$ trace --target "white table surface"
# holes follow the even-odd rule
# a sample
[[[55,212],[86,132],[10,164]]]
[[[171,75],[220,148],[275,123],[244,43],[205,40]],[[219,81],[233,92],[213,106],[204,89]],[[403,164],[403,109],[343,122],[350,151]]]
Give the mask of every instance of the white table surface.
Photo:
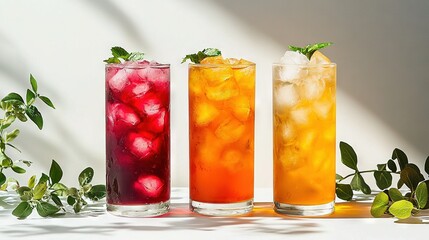
[[[142,239],[223,239],[319,239],[400,239],[425,238],[429,230],[429,211],[421,212],[419,216],[406,223],[399,223],[393,218],[372,218],[369,213],[370,203],[364,201],[346,203],[340,202],[336,204],[336,210],[334,214],[326,217],[308,218],[296,218],[280,215],[273,211],[271,189],[255,189],[255,207],[252,213],[244,217],[207,217],[190,212],[188,208],[188,188],[173,188],[171,212],[161,217],[147,218],[124,218],[111,215],[106,212],[104,203],[99,203],[92,206],[79,215],[71,214],[53,218],[41,218],[35,213],[25,220],[17,220],[11,213],[17,198],[5,193],[0,193],[0,239],[62,239]]]

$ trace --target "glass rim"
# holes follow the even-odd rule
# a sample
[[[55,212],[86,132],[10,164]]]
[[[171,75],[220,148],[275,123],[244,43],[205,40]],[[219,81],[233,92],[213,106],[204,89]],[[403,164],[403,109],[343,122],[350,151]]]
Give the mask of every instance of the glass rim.
[[[144,69],[149,67],[150,68],[170,68],[170,64],[159,63],[155,64],[146,64],[144,65],[139,63],[135,64],[116,63],[108,63],[104,65],[106,68],[109,67],[125,68],[130,69]]]
[[[240,68],[252,66],[256,66],[256,63],[252,63],[234,64],[203,64],[197,63],[199,64],[193,63],[189,63],[188,66],[191,67],[212,67],[210,68],[219,67],[223,67]]]
[[[325,63],[313,64],[309,63],[305,64],[291,63],[286,63],[276,62],[271,65],[273,66],[289,66],[306,67],[330,67],[337,66],[337,64],[335,63]]]

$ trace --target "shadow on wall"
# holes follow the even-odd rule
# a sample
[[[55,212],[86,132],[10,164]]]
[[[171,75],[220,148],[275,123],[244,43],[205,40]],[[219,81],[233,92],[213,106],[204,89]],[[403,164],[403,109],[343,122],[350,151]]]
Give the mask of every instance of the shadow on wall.
[[[424,155],[429,153],[429,128],[427,124],[429,117],[429,97],[426,92],[429,87],[429,75],[427,71],[429,64],[429,48],[425,47],[429,41],[429,1],[423,0],[403,1],[373,1],[369,0],[357,1],[343,1],[339,0],[319,1],[315,0],[307,1],[294,1],[272,0],[268,1],[248,0],[229,1],[225,0],[212,1],[234,16],[283,45],[286,49],[287,45],[303,45],[316,42],[331,41],[336,44],[332,47],[328,48],[324,51],[338,64],[338,86],[341,90],[361,104],[370,111],[386,125]],[[272,59],[277,59],[282,53]]]

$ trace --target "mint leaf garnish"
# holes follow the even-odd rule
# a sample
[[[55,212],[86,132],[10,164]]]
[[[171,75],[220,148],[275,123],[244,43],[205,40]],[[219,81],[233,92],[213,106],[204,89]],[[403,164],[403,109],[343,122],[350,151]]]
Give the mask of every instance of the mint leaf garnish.
[[[109,63],[120,63],[122,62],[121,59],[124,61],[139,61],[144,59],[144,53],[138,52],[132,52],[130,53],[123,48],[118,46],[116,46],[111,48],[111,52],[113,56],[105,60],[104,61],[104,62]]]
[[[306,56],[307,56],[308,59],[310,59],[314,52],[320,49],[324,48],[333,44],[332,42],[324,42],[326,43],[322,43],[310,44],[304,47],[299,47],[290,45],[289,48],[292,51],[300,52],[301,53]]]
[[[221,52],[219,49],[213,48],[207,48],[203,50],[198,52],[195,54],[189,54],[187,55],[183,58],[181,63],[183,63],[187,61],[188,59],[192,62],[198,64],[204,59],[207,57],[221,56]]]

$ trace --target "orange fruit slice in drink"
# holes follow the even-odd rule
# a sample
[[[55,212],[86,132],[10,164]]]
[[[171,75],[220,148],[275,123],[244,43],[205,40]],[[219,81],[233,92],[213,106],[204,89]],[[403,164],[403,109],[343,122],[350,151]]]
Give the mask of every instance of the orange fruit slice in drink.
[[[330,59],[323,54],[319,51],[315,51],[317,52],[314,52],[310,59],[310,64],[324,64],[331,63]]]

